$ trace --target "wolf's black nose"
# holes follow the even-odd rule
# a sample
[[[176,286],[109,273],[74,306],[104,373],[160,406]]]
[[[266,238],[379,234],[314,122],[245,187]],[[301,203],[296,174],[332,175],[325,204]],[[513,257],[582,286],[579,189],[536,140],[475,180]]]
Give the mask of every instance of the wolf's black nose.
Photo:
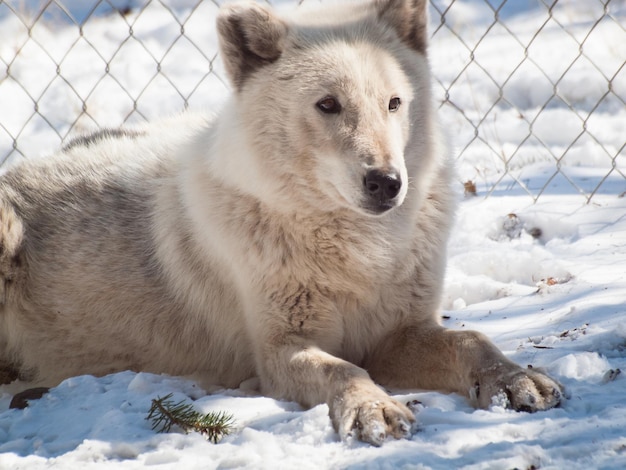
[[[399,194],[402,184],[400,177],[396,172],[386,172],[376,169],[372,169],[367,172],[364,179],[364,183],[367,194],[373,199],[374,199],[381,203],[385,203],[393,199]]]

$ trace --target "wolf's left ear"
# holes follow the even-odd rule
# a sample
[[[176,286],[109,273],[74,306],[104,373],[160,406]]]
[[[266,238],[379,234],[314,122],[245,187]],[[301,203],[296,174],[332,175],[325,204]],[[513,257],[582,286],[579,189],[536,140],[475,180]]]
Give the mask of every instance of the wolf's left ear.
[[[428,36],[427,30],[428,20],[427,10],[428,0],[375,0],[375,4],[379,19],[386,22],[395,29],[401,40],[409,47],[425,55],[427,50]]]
[[[254,71],[278,59],[283,51],[285,38],[287,31],[287,26],[281,19],[277,18],[269,8],[257,3],[249,2],[227,4],[221,8],[217,18],[217,26],[221,56],[230,79],[237,90],[241,89],[244,82]]]

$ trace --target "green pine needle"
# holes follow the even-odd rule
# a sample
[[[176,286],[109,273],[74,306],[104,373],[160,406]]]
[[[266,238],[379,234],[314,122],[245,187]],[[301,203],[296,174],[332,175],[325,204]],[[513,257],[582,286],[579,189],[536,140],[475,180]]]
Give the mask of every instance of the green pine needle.
[[[211,442],[216,443],[224,436],[229,434],[233,431],[234,423],[233,415],[223,412],[211,412],[204,414],[195,411],[192,404],[188,404],[183,401],[175,403],[171,399],[173,394],[171,393],[163,397],[158,397],[152,400],[152,405],[146,420],[152,420],[152,429],[158,432],[169,432],[174,425],[188,433],[192,431],[198,432]]]

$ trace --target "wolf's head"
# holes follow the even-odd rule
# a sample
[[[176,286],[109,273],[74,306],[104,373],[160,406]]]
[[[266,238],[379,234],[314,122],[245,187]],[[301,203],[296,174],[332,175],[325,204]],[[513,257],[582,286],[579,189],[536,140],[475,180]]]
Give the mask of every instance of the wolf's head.
[[[430,108],[429,75],[426,59],[426,0],[378,0],[372,3],[325,6],[312,11],[302,7],[289,16],[280,16],[264,5],[253,3],[236,3],[223,7],[218,18],[218,28],[222,58],[234,89],[234,96],[226,112],[234,113],[255,161],[239,163],[255,166],[259,181],[247,181],[248,186],[265,197],[304,198],[310,203],[328,211],[343,205],[366,215],[380,215],[403,203],[411,186],[417,186],[419,175],[429,167],[429,129],[427,116]]]

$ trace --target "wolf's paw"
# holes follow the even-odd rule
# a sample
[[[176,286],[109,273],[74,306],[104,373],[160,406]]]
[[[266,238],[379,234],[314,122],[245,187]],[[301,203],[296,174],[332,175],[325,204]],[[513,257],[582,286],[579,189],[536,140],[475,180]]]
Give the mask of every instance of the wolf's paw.
[[[351,436],[375,446],[381,446],[388,436],[398,439],[407,438],[412,434],[415,421],[413,414],[408,407],[393,399],[372,383],[369,387],[360,386],[352,389],[342,395],[335,398],[330,408],[331,419],[342,440],[347,441]]]
[[[545,410],[559,406],[564,398],[564,390],[562,385],[545,374],[532,368],[526,369],[518,368],[498,376],[493,381],[480,384],[478,395],[479,406],[485,408],[494,403],[500,403],[517,411],[535,412]]]

